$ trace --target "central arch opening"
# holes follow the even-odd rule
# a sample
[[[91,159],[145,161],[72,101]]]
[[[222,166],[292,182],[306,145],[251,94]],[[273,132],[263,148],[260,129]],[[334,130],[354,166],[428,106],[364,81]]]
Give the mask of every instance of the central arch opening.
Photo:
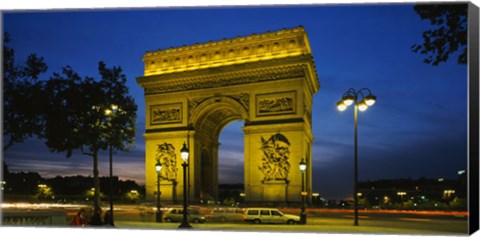
[[[242,129],[243,123],[247,117],[247,113],[243,104],[237,99],[227,96],[216,96],[202,101],[194,111],[192,115],[193,125],[196,132],[196,139],[200,154],[199,168],[197,169],[199,177],[197,190],[200,200],[214,200],[218,202],[223,202],[226,198],[228,204],[238,201],[240,192],[243,192],[244,154],[244,134]],[[235,184],[233,190],[238,190],[232,194],[229,193],[229,188],[227,188],[227,196],[223,191],[226,184]]]
[[[218,166],[218,172],[219,176],[218,181],[218,188],[219,192],[218,196],[218,200],[224,204],[233,204],[242,200],[240,194],[244,192],[244,134],[242,128],[244,125],[243,121],[236,120],[226,125],[220,134],[219,141]]]

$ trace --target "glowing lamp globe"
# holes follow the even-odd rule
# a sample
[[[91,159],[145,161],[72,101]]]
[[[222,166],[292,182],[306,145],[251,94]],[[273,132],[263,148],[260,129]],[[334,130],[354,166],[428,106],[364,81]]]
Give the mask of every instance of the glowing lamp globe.
[[[368,106],[372,106],[376,101],[376,96],[375,96],[371,94],[370,94],[364,98],[365,102]]]
[[[347,106],[343,101],[339,101],[341,102],[337,102],[337,108],[339,111],[343,111],[346,110]]]
[[[185,143],[184,142],[182,149],[180,150],[181,154],[181,157],[184,162],[188,162],[187,161],[189,157],[189,149],[187,148]]]
[[[360,111],[364,111],[368,109],[368,105],[366,104],[364,100],[363,100],[358,103],[357,104],[358,108]]]
[[[161,173],[160,172],[162,168],[162,166],[160,162],[158,160],[156,164],[155,163],[155,168],[157,173]]]

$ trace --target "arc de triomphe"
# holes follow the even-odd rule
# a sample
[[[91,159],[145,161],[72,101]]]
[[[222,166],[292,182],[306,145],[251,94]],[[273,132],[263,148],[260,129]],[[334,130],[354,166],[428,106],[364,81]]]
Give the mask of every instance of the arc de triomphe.
[[[162,164],[161,179],[161,192],[163,201],[174,201],[182,199],[183,181],[180,151],[184,143],[188,144],[190,154],[188,174],[189,188],[189,199],[195,201],[218,196],[218,141],[220,133],[227,124],[235,120],[244,121],[244,176],[245,200],[249,202],[301,202],[302,177],[298,165],[303,158],[308,166],[305,175],[306,192],[311,196],[312,176],[312,119],[312,97],[320,88],[307,35],[302,27],[277,31],[156,51],[146,53],[143,58],[145,66],[143,77],[137,78],[137,82],[144,88],[146,109],[146,130],[144,136],[146,140],[146,155],[145,162],[147,199],[155,200],[157,176],[155,165],[158,159]]]

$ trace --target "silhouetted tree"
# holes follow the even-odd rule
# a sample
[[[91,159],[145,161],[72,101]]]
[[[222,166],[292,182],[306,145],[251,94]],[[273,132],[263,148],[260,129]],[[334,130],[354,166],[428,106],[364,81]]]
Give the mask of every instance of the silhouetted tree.
[[[31,54],[23,65],[15,65],[15,59],[14,50],[7,45],[11,40],[6,32],[3,43],[3,51],[4,85],[3,89],[4,103],[4,151],[16,143],[24,141],[27,137],[35,135],[40,138],[45,138],[46,144],[51,151],[58,152],[66,152],[67,157],[71,157],[73,150],[79,150],[84,154],[93,158],[94,187],[95,188],[94,205],[99,206],[100,189],[98,173],[98,151],[106,150],[109,145],[116,150],[127,151],[133,143],[136,131],[135,126],[137,107],[126,86],[126,78],[120,67],[107,68],[105,62],[99,62],[98,68],[101,78],[98,82],[91,77],[81,78],[70,66],[64,67],[62,73],[56,73],[47,81],[39,81],[39,75],[47,71],[47,66],[41,57]]]
[[[460,51],[458,58],[458,64],[467,64],[467,17],[468,5],[465,3],[449,3],[445,4],[418,4],[413,7],[422,20],[429,20],[431,25],[436,27],[436,28],[428,30],[423,33],[424,42],[421,44],[415,44],[411,47],[412,51],[426,55],[424,62],[436,66],[442,62],[446,62],[451,54]]]
[[[23,142],[26,138],[36,135],[41,138],[42,131],[44,124],[43,112],[44,98],[43,87],[42,83],[39,79],[39,75],[47,71],[47,66],[42,57],[39,57],[35,54],[30,54],[25,63],[18,65],[15,62],[15,54],[14,49],[8,46],[10,39],[8,33],[5,33],[3,41],[3,121],[3,134],[4,142],[3,149],[4,151],[16,143]]]
[[[101,79],[97,81],[90,77],[81,78],[71,67],[64,67],[62,74],[55,73],[45,86],[49,96],[49,105],[46,114],[46,124],[45,133],[46,143],[51,151],[60,152],[66,152],[66,157],[71,157],[73,150],[80,150],[82,154],[93,157],[94,203],[94,207],[99,207],[100,199],[100,186],[98,166],[98,154],[100,150],[105,150],[111,145],[115,150],[127,151],[133,143],[136,131],[135,126],[137,107],[133,99],[128,93],[128,89],[125,84],[126,78],[120,67],[107,68],[104,62],[99,62],[99,72]],[[117,108],[112,111],[112,104]]]

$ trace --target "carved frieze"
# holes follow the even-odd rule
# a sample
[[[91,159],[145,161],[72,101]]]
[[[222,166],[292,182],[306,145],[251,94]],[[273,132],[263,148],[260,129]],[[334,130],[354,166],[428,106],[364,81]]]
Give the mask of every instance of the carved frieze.
[[[289,92],[285,92],[265,94],[261,94],[256,96],[256,116],[264,116],[284,114],[292,114],[296,113],[296,91],[291,91]]]
[[[172,104],[167,104],[151,105],[150,108],[150,124],[153,125],[163,124],[176,123],[181,123],[182,121],[182,103],[174,103]]]
[[[149,87],[145,87],[145,95],[149,95],[172,92],[193,90],[200,89],[214,88],[228,86],[245,84],[285,79],[296,78],[305,76],[305,71],[303,67],[293,67],[281,69],[258,72],[254,71],[250,73],[234,74],[220,74],[214,77],[206,78],[199,77],[197,78],[191,78],[188,80],[180,80],[172,81],[169,83],[164,82],[164,83]]]
[[[276,133],[266,140],[261,136],[261,145],[260,149],[262,150],[263,154],[261,166],[259,166],[260,171],[264,174],[263,183],[283,181],[287,181],[288,176],[290,169],[289,157],[290,153],[289,146],[290,148],[290,143],[284,135],[280,133]]]
[[[176,161],[175,149],[173,145],[165,142],[166,143],[160,144],[158,146],[156,156],[156,160],[159,161],[162,166],[162,168],[160,174],[160,179],[162,180],[175,181],[177,177],[177,171],[178,171]]]

